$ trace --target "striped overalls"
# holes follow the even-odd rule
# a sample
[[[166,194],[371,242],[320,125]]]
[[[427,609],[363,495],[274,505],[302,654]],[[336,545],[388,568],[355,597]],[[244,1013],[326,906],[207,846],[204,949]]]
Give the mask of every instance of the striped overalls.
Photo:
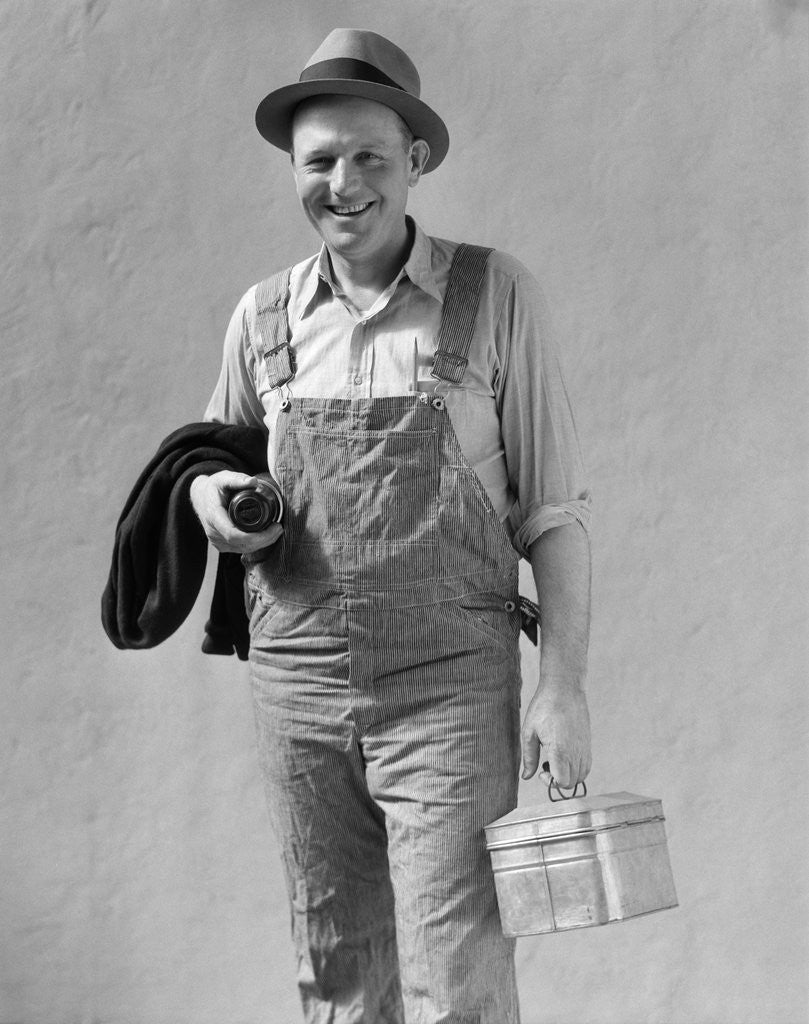
[[[261,761],[270,811],[283,853],[298,960],[298,979],[307,1021],[325,1024],[516,1024],[518,1018],[512,942],[502,936],[482,827],[516,806],[519,745],[518,557],[476,474],[463,455],[440,395],[412,394],[367,400],[286,398],[280,413],[275,469],[287,504],[284,538],[247,574],[252,627],[250,659]],[[474,324],[478,289],[488,251],[461,246],[451,268],[433,374],[453,385],[461,382]],[[279,275],[258,287],[259,321],[271,383],[280,387],[294,377],[294,357],[287,343],[288,275]]]

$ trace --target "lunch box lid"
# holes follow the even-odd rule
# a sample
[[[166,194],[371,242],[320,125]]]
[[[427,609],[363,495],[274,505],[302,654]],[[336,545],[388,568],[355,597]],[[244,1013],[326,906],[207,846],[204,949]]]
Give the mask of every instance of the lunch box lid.
[[[619,792],[597,796],[584,796],[571,799],[560,799],[538,806],[519,807],[485,827],[487,847],[506,846],[512,842],[534,838],[540,841],[629,825],[638,825],[647,821],[664,820],[661,800],[624,792]]]

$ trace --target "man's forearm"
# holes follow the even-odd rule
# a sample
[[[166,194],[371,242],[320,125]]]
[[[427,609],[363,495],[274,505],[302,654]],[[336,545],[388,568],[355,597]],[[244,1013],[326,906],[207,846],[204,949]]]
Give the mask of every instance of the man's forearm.
[[[585,779],[591,767],[590,722],[584,687],[586,677],[590,611],[590,550],[587,535],[577,522],[548,530],[531,546],[530,555],[537,588],[541,619],[541,643],[539,684],[526,712],[522,727],[523,778],[530,778],[544,760],[548,759],[551,774],[562,787],[571,787]]]
[[[537,590],[541,619],[540,686],[557,685],[573,689],[583,689],[586,675],[589,638],[591,566],[589,538],[578,522],[546,530],[531,547],[529,554]]]

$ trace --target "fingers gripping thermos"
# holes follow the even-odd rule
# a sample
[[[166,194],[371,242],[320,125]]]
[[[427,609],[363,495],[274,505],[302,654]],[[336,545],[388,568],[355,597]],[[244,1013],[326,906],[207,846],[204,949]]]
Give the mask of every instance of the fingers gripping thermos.
[[[281,522],[283,516],[284,504],[281,492],[272,480],[266,474],[256,478],[256,485],[234,491],[230,498],[228,506],[228,514],[232,523],[244,532],[260,532],[272,524]]]

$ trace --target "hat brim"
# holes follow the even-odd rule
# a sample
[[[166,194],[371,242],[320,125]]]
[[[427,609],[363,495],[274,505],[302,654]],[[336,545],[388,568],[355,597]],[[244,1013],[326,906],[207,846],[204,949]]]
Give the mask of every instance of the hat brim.
[[[423,101],[400,89],[360,80],[338,79],[316,79],[283,87],[268,94],[261,102],[256,111],[255,120],[258,131],[269,143],[287,152],[291,152],[291,129],[294,110],[304,99],[319,95],[336,95],[357,96],[381,103],[397,112],[408,125],[415,137],[424,139],[430,147],[430,155],[422,173],[428,173],[438,167],[445,157],[449,147],[448,130],[439,116]]]

